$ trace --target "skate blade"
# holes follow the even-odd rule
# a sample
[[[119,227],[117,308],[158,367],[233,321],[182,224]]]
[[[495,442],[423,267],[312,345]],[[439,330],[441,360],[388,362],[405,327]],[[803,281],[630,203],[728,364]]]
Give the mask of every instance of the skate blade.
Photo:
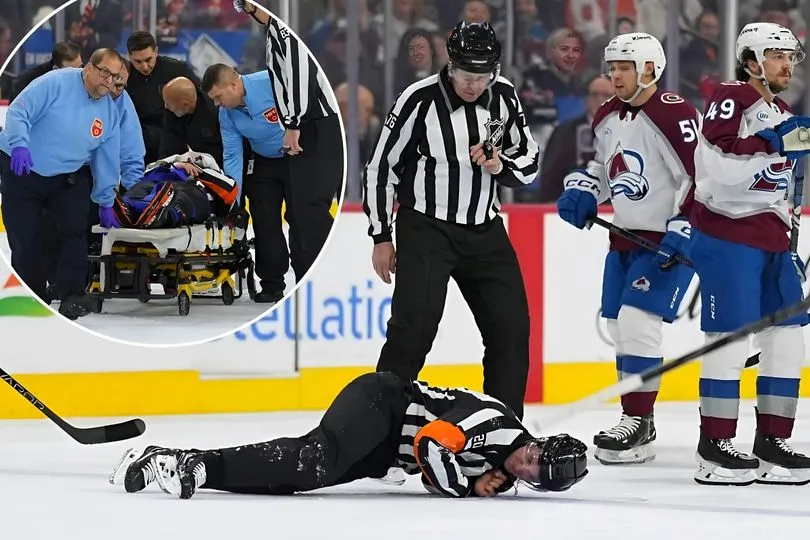
[[[766,462],[760,458],[760,466],[756,472],[756,483],[768,485],[793,485],[800,486],[810,484],[810,469],[789,469],[772,463]]]
[[[594,452],[595,459],[604,465],[636,465],[649,462],[655,460],[655,454],[650,444],[645,444],[640,446],[625,450],[618,451],[599,448],[597,447]]]
[[[112,485],[123,485],[126,472],[128,467],[137,457],[141,455],[141,452],[131,447],[130,449],[126,450],[114,468],[109,477],[109,483]]]
[[[728,486],[746,486],[751,485],[756,481],[757,475],[757,469],[727,469],[716,464],[705,460],[696,453],[696,460],[698,463],[698,469],[694,475],[694,479],[698,484],[705,485]]]

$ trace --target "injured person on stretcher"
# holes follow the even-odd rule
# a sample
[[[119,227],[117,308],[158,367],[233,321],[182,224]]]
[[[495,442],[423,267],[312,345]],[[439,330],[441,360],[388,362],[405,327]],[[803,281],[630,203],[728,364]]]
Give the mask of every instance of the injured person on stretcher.
[[[121,227],[145,229],[171,228],[204,223],[210,217],[226,217],[239,210],[239,188],[235,180],[226,176],[211,155],[190,151],[183,154],[176,154],[151,164],[146,168],[143,178],[128,189],[117,194],[114,206],[115,215]]]
[[[117,193],[114,209],[121,228],[94,227],[92,232],[101,234],[100,248],[89,256],[91,270],[88,291],[95,299],[94,312],[101,313],[104,298],[135,298],[142,302],[157,299],[177,299],[180,316],[189,315],[192,296],[219,297],[228,306],[242,296],[242,284],[245,277],[251,300],[256,294],[251,242],[246,237],[249,219],[248,212],[238,204],[239,187],[235,180],[226,176],[210,154],[189,152],[165,158],[148,166],[142,180]]]

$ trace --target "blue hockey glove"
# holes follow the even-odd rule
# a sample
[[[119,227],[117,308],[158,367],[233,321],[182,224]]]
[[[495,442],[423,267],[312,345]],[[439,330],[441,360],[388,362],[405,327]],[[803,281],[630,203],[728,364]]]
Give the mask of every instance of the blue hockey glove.
[[[655,258],[656,263],[663,269],[668,269],[677,263],[676,254],[688,259],[690,252],[691,230],[691,226],[684,216],[676,216],[667,221],[667,231],[662,240],[659,251]]]
[[[755,135],[768,141],[778,153],[792,160],[796,160],[800,159],[806,155],[810,154],[810,117],[802,116],[793,116],[774,127],[758,131]]]
[[[580,229],[584,228],[588,219],[597,215],[597,198],[600,192],[599,180],[583,170],[575,170],[563,179],[565,190],[556,202],[559,216],[565,221]]]

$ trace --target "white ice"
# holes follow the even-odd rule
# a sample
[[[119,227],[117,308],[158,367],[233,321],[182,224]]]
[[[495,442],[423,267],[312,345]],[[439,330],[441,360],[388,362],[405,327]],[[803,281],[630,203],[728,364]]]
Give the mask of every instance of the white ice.
[[[519,492],[490,499],[451,500],[427,494],[416,475],[399,488],[368,480],[288,497],[249,496],[202,490],[189,500],[178,500],[164,494],[154,484],[136,495],[106,483],[112,467],[126,448],[154,443],[182,447],[213,448],[303,434],[316,424],[321,413],[309,412],[146,418],[147,432],[138,439],[105,445],[81,446],[47,421],[0,421],[0,503],[3,538],[75,538],[84,540],[205,539],[329,540],[346,539],[402,540],[425,539],[641,539],[645,540],[805,538],[810,530],[810,486],[705,487],[693,482],[698,416],[696,403],[660,403],[656,409],[657,460],[641,466],[607,467],[590,460],[590,475],[568,492],[539,494],[522,487]],[[615,406],[610,406],[575,417],[562,426],[549,426],[548,433],[568,432],[590,444],[594,432],[614,424],[618,416]],[[743,401],[737,441],[739,449],[750,451],[753,434],[753,403]],[[792,441],[797,450],[810,453],[810,421],[799,420]],[[542,422],[549,409],[528,407],[527,420]],[[81,419],[71,421],[82,427],[119,419]],[[810,415],[810,402],[801,402],[799,412]]]
[[[154,345],[183,345],[212,339],[232,332],[263,316],[274,304],[252,302],[248,294],[246,280],[243,280],[243,296],[229,306],[224,305],[221,299],[195,296],[192,300],[188,316],[180,316],[176,299],[152,300],[144,304],[135,299],[112,298],[104,300],[102,312],[98,314],[90,314],[75,321],[77,325],[100,336],[137,344]],[[10,251],[5,233],[0,235],[0,263],[10,268]],[[291,268],[285,276],[285,294],[289,295],[295,285],[295,277]],[[59,303],[54,301],[50,306],[55,313],[58,309]],[[257,290],[261,290],[259,277],[255,276]],[[253,237],[252,226],[248,231],[248,237]],[[210,293],[216,295],[220,292],[216,289]],[[250,250],[254,260],[256,252]]]

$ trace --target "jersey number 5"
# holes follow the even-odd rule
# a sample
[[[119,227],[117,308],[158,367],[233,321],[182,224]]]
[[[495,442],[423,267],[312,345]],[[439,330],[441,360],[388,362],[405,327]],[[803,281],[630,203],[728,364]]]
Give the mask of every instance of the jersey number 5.
[[[693,119],[681,120],[678,125],[680,129],[685,143],[690,143],[694,142],[697,138],[698,129],[697,122]]]

